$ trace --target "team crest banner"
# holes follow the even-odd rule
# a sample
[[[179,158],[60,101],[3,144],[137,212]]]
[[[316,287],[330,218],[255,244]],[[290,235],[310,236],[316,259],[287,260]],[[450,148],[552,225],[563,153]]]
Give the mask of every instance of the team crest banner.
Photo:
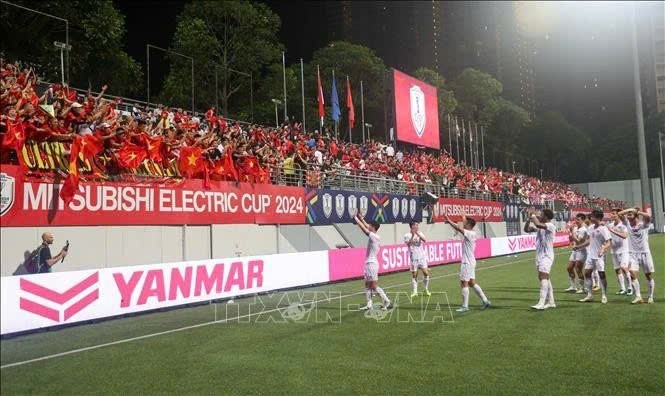
[[[417,222],[422,221],[422,208],[419,197],[391,194],[371,193],[339,190],[311,189],[306,194],[307,198],[307,222],[311,225],[325,225],[335,223],[351,223],[356,213],[360,213],[367,221],[375,221],[380,223]]]

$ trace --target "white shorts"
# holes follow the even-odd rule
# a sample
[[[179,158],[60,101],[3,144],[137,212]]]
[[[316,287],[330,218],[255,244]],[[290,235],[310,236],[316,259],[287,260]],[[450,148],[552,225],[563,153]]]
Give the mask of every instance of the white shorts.
[[[379,264],[376,262],[367,262],[365,263],[365,267],[364,276],[366,281],[378,281],[378,274]]]
[[[422,258],[424,259],[412,260],[410,262],[410,270],[411,272],[415,272],[419,269],[427,269],[428,265],[426,259]]]
[[[541,272],[549,274],[551,270],[553,263],[553,258],[549,258],[545,257],[540,259],[536,261],[536,267],[538,272]]]
[[[460,268],[460,280],[463,281],[468,281],[471,279],[475,279],[475,271],[476,265],[475,263],[471,264],[462,262]]]
[[[629,269],[636,271],[640,268],[646,273],[655,273],[655,267],[653,262],[652,257],[650,252],[642,253],[636,253],[630,252],[630,258],[631,268]]]
[[[623,268],[628,269],[629,267],[629,255],[626,251],[621,253],[612,253],[613,265],[613,267],[616,271],[616,269]]]
[[[587,257],[587,253],[586,249],[580,249],[578,250],[573,250],[571,253],[569,260],[571,262],[580,262],[584,263],[585,262]]]
[[[587,270],[591,269],[592,270],[600,272],[604,272],[605,270],[605,265],[604,258],[592,259],[590,258],[585,264],[584,269]]]

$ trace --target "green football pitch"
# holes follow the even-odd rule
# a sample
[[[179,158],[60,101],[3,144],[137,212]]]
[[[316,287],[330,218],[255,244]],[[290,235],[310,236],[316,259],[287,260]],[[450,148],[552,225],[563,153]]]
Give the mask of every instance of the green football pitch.
[[[153,313],[5,339],[1,341],[1,394],[296,394],[605,394],[663,394],[665,387],[665,267],[665,237],[651,236],[652,253],[657,266],[656,304],[630,305],[630,297],[615,295],[618,285],[608,263],[609,303],[578,303],[579,295],[562,292],[568,285],[565,267],[569,250],[559,248],[553,274],[557,308],[538,313],[529,309],[538,300],[538,283],[532,253],[478,261],[477,279],[494,305],[483,311],[475,294],[470,295],[471,311],[462,315],[455,312],[461,300],[456,265],[433,267],[430,298],[409,299],[410,275],[404,272],[380,277],[380,283],[398,304],[392,312],[364,314],[353,309],[364,302],[362,281],[358,280],[281,293]],[[642,292],[646,302],[646,282],[641,274]]]

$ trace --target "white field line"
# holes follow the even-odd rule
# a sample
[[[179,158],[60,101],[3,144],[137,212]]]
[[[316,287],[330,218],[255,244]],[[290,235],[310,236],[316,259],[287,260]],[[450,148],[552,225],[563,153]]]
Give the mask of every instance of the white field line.
[[[44,356],[14,363],[10,363],[0,366],[0,369],[9,368],[65,356],[102,348],[126,343],[155,337],[188,330],[226,322],[230,320],[237,320],[251,317],[256,315],[277,312],[288,307],[277,308],[266,311],[252,313],[228,319],[216,320],[199,324],[149,334],[115,341],[91,346],[54,354]],[[478,268],[477,271],[485,270],[502,267],[516,263],[534,260],[534,258],[528,258],[495,265],[486,267]],[[333,298],[334,299],[341,299],[364,294],[365,290]],[[388,289],[412,284],[409,282],[405,282],[384,287],[384,289]],[[457,272],[434,277],[431,279],[436,279],[459,275]],[[316,304],[320,302],[329,302],[331,298],[314,301],[309,303]],[[479,262],[483,262],[487,260],[479,260]]]

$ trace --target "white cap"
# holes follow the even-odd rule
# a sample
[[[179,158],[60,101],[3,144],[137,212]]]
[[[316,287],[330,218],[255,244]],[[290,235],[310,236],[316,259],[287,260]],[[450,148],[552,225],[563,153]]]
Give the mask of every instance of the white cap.
[[[75,101],[72,105],[73,108],[78,108],[83,107],[80,103],[76,102]]]

